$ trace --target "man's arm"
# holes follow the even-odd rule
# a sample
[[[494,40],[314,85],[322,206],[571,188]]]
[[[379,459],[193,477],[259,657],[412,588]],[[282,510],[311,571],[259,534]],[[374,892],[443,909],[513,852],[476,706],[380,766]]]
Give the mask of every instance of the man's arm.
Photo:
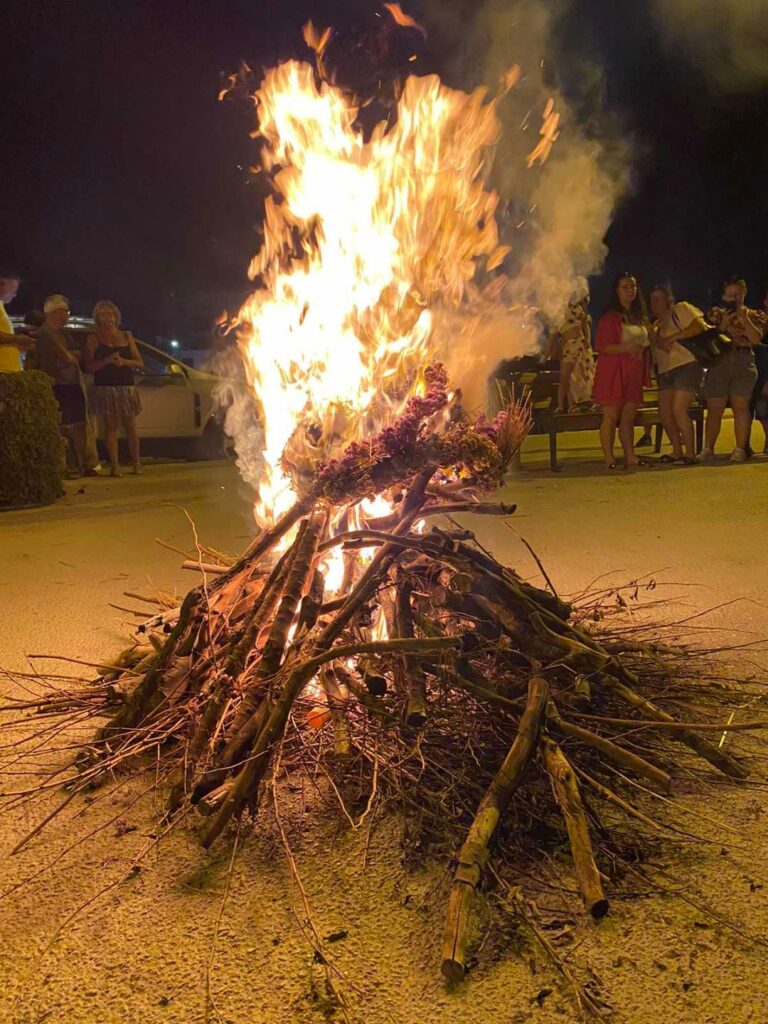
[[[14,346],[23,352],[30,351],[35,348],[35,341],[29,335],[0,332],[0,344]]]
[[[77,364],[78,362],[76,355],[68,349],[61,339],[57,332],[51,332],[50,336],[53,351],[55,355],[61,362]]]

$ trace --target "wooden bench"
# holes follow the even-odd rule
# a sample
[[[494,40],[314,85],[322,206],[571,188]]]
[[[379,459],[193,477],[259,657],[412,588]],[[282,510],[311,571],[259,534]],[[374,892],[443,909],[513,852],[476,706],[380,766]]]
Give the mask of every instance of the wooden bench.
[[[495,384],[503,400],[512,396],[530,399],[533,412],[533,424],[531,435],[549,435],[550,470],[559,473],[557,447],[558,434],[599,430],[602,419],[602,413],[588,410],[583,412],[555,414],[559,373],[554,369],[516,369],[508,363],[495,378]],[[645,429],[655,428],[654,451],[659,454],[662,445],[663,431],[658,408],[657,390],[646,389],[643,403],[638,409],[634,424]],[[704,409],[697,396],[690,406],[690,415],[695,424],[697,453],[701,450],[703,442],[704,418]]]

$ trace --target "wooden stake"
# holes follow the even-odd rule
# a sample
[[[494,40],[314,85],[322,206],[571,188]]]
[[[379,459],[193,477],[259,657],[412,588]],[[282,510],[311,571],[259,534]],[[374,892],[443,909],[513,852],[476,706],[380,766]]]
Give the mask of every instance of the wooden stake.
[[[584,809],[576,776],[569,762],[556,743],[545,737],[542,743],[544,763],[550,778],[553,793],[564,819],[569,839],[571,852],[578,884],[585,906],[594,919],[598,920],[607,914],[609,905],[603,890],[599,872],[596,865]]]
[[[482,876],[488,854],[488,844],[504,811],[521,782],[530,759],[536,747],[549,693],[548,683],[543,678],[533,677],[529,683],[527,704],[519,722],[517,733],[511,748],[481,801],[460,853],[450,896],[442,952],[442,973],[451,984],[463,979],[466,965],[466,945],[472,898]]]
[[[406,725],[416,729],[422,728],[426,722],[428,715],[426,693],[426,684],[423,670],[417,660],[405,653],[402,660],[405,687],[408,695],[405,716]],[[414,637],[414,628],[411,601],[412,588],[406,581],[399,581],[396,590],[395,618],[398,636],[405,638]]]

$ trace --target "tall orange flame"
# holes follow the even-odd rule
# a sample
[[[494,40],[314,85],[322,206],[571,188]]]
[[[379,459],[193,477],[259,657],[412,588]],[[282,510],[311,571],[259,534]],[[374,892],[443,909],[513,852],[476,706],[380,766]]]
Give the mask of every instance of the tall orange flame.
[[[441,353],[433,316],[440,307],[459,305],[480,261],[492,267],[503,258],[495,217],[498,196],[482,182],[487,153],[499,136],[494,102],[487,102],[482,89],[470,94],[446,88],[435,75],[406,80],[393,127],[381,122],[366,139],[356,124],[357,108],[346,92],[318,78],[310,65],[292,61],[268,71],[256,97],[265,171],[272,173],[275,195],[266,202],[263,245],[249,269],[260,285],[240,311],[238,336],[248,375],[260,409],[264,433],[263,479],[256,511],[259,522],[269,522],[292,502],[319,462],[348,441],[365,437],[388,423],[418,384],[418,370]],[[318,50],[326,44],[328,35],[311,28],[306,33]]]

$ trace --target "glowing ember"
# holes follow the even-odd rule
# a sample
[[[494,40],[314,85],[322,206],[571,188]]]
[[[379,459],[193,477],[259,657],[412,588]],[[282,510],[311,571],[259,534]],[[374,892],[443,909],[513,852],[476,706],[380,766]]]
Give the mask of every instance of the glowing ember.
[[[434,313],[441,307],[459,305],[482,257],[490,268],[503,259],[495,218],[497,195],[483,185],[484,159],[500,132],[493,102],[485,102],[481,89],[471,95],[444,87],[435,75],[406,80],[392,128],[380,123],[367,139],[356,124],[357,107],[341,89],[321,81],[308,63],[288,62],[268,72],[256,96],[265,170],[271,173],[276,195],[266,202],[263,247],[252,262],[251,274],[260,284],[239,315],[239,338],[249,379],[258,401],[264,434],[264,471],[256,513],[260,523],[269,523],[290,505],[321,462],[350,441],[365,438],[390,422],[421,384],[418,371],[441,353]],[[326,46],[329,34],[308,28],[309,41],[318,52]],[[325,564],[330,590],[340,579],[340,566]]]
[[[389,12],[396,23],[401,26],[415,28],[426,37],[426,30],[416,21],[410,16],[406,14],[398,3],[384,3],[383,5]]]
[[[544,163],[559,135],[559,127],[560,115],[555,110],[554,100],[550,97],[544,109],[540,134],[541,138],[528,157],[527,165],[530,169],[535,162]]]

